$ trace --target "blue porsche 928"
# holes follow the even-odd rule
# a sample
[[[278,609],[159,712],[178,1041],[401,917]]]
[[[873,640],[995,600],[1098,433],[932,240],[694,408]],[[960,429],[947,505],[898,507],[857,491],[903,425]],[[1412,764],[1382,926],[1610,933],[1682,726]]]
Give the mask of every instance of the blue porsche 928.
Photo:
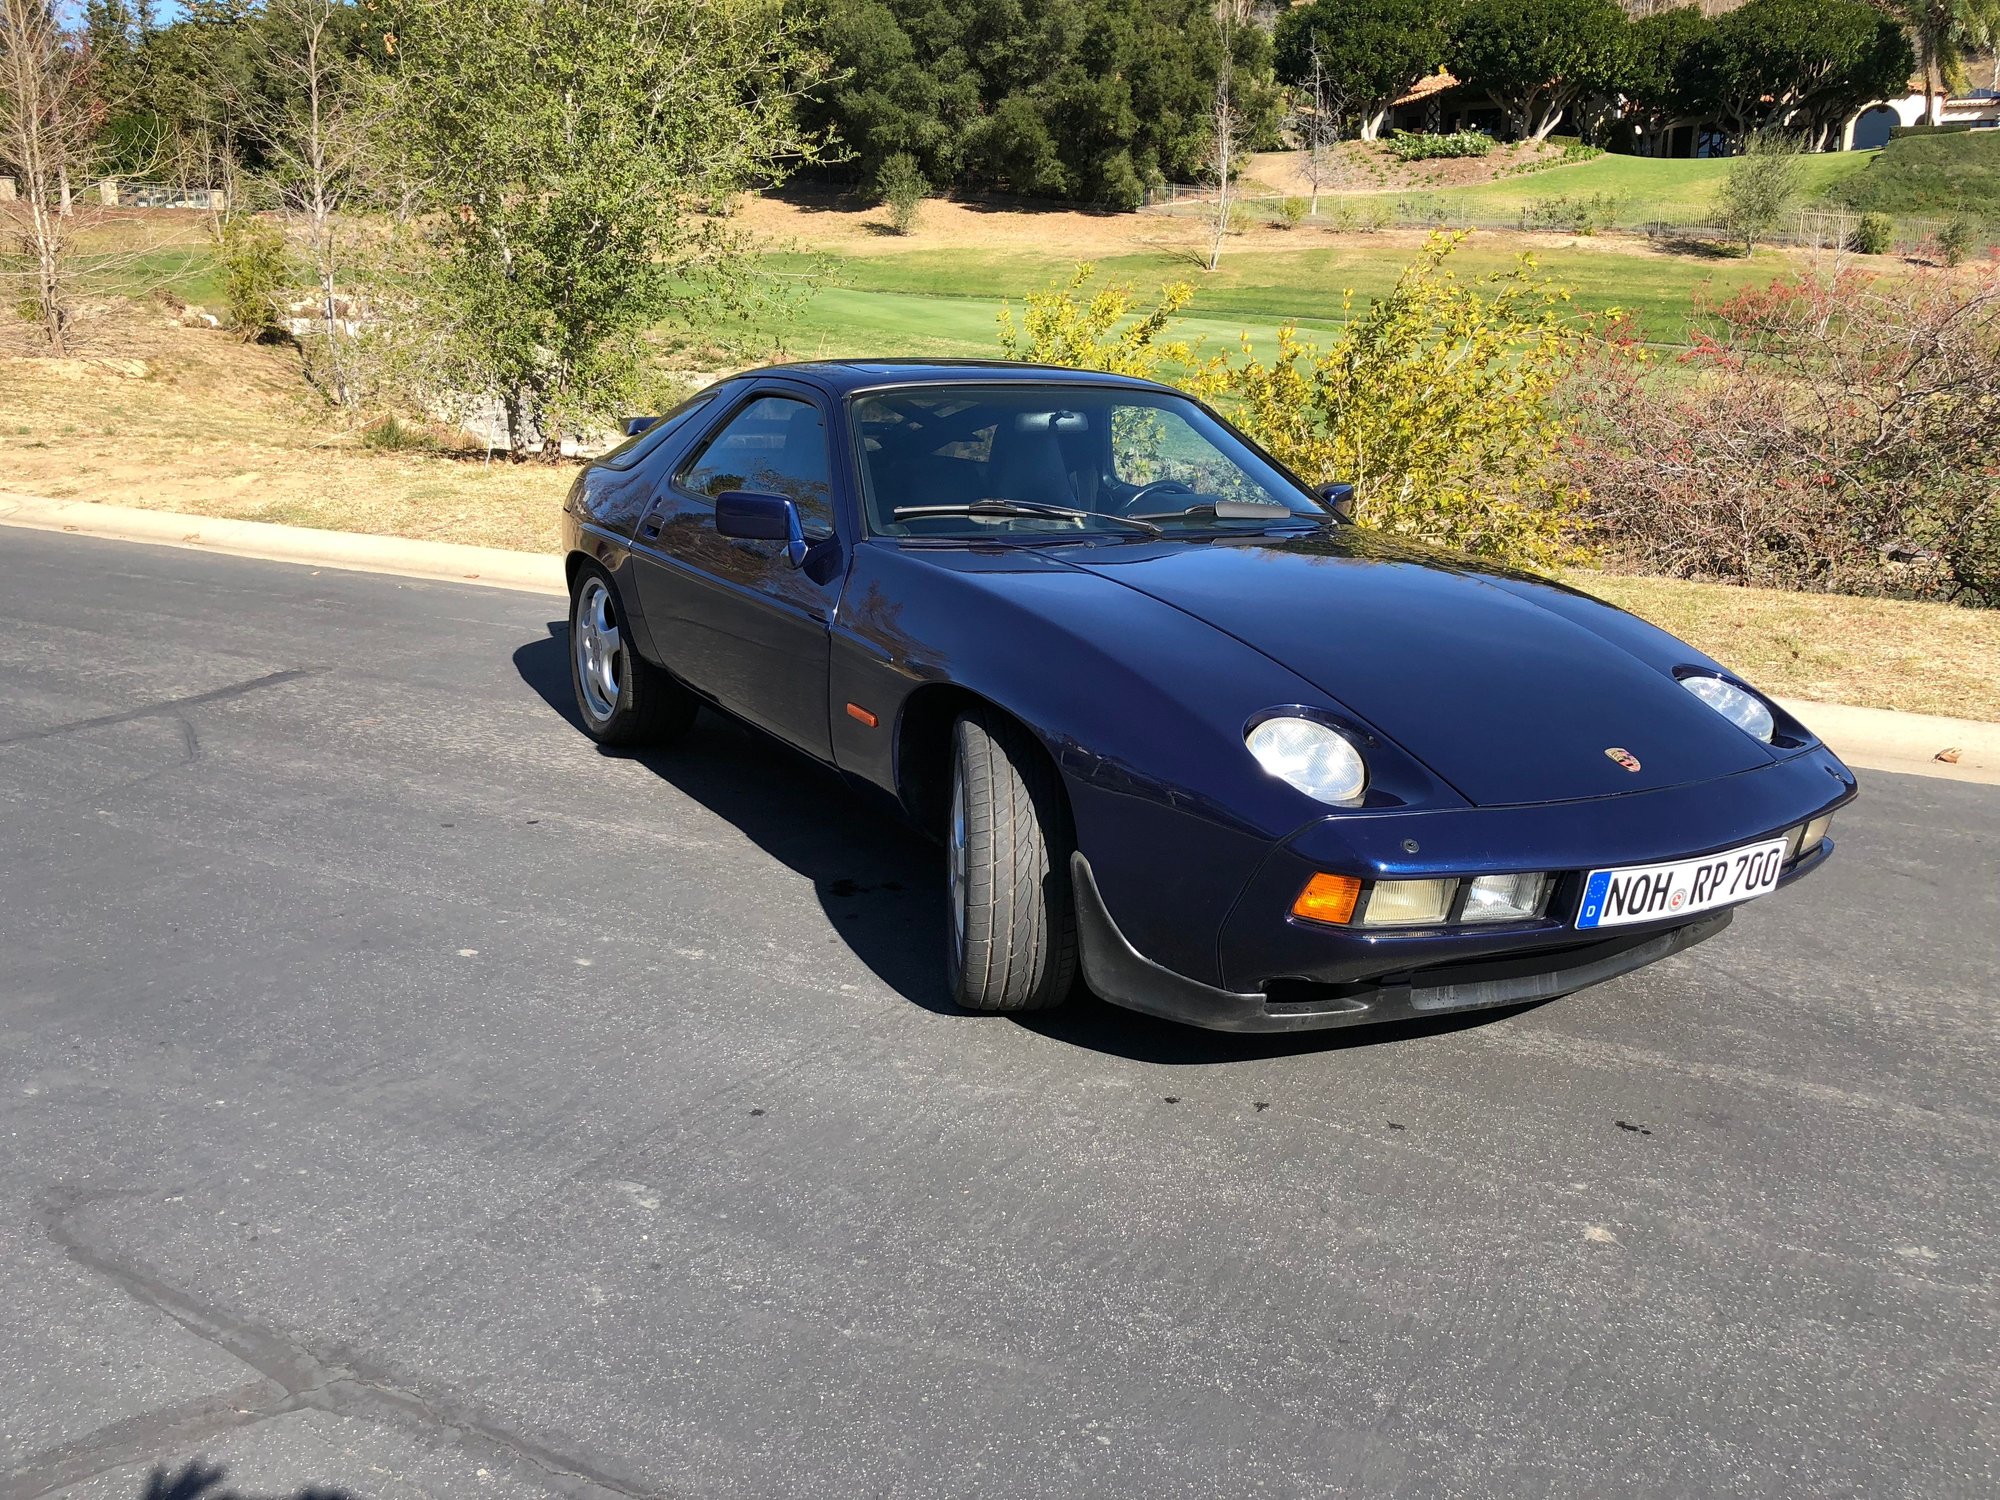
[[[1010,363],[809,363],[744,374],[711,387],[582,472],[564,508],[575,704],[590,735],[609,746],[664,742],[686,732],[703,702],[737,715],[873,791],[944,842],[948,940],[942,975],[960,1007],[1013,1013],[1061,1004],[1078,978],[1115,1004],[1204,1026],[1247,1031],[1330,1027],[1550,999],[1632,971],[1718,933],[1740,905],[1806,875],[1829,857],[1832,814],[1856,793],[1852,774],[1805,726],[1712,660],[1639,619],[1560,584],[1385,539],[1347,521],[1345,486],[1314,492],[1196,400],[1148,382]]]

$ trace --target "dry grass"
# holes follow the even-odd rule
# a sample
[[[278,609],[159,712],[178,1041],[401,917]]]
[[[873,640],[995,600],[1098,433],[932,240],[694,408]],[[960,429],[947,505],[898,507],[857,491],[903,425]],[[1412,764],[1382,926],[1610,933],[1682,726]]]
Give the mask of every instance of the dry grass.
[[[158,311],[125,314],[116,333],[117,358],[0,360],[0,489],[196,514],[536,550],[555,545],[559,504],[574,471],[565,467],[371,450],[302,380],[296,354],[284,349],[246,346],[230,334],[179,327]]]
[[[127,315],[113,359],[0,360],[0,489],[190,513],[538,551],[555,546],[561,500],[575,471],[567,465],[522,464],[368,449],[301,381],[295,354],[279,349],[246,347],[227,334],[182,328],[156,313]],[[1791,696],[2000,721],[2000,612],[1593,574],[1577,578],[1580,586],[1654,621],[1771,691]]]
[[[1669,630],[1768,691],[1785,696],[2000,722],[2000,612],[1941,604],[1796,593],[1646,577],[1594,574],[1575,577],[1575,584]]]

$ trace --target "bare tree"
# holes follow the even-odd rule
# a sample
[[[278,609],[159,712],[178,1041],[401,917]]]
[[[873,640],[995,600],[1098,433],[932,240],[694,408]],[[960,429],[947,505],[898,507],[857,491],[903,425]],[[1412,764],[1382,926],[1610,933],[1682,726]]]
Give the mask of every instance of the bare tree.
[[[1218,186],[1211,248],[1205,269],[1212,271],[1218,267],[1223,243],[1229,225],[1231,179],[1242,131],[1242,119],[1233,99],[1234,35],[1248,0],[1219,0],[1215,14],[1223,39],[1222,57],[1211,108],[1210,168],[1215,174]]]
[[[1236,150],[1241,133],[1241,119],[1231,96],[1228,74],[1226,70],[1218,81],[1211,112],[1211,135],[1210,166],[1218,182],[1211,248],[1205,268],[1210,271],[1217,269],[1232,207],[1230,188]]]
[[[268,0],[264,23],[251,34],[256,73],[278,81],[280,88],[255,91],[223,84],[224,104],[235,129],[257,141],[269,163],[268,182],[276,201],[311,264],[324,351],[326,383],[337,402],[351,406],[357,398],[350,295],[342,295],[351,261],[346,213],[363,176],[376,122],[364,71],[345,49],[335,23],[342,6],[335,0]]]
[[[53,354],[62,355],[70,350],[75,306],[71,180],[88,178],[94,161],[96,129],[89,103],[89,58],[79,36],[65,25],[51,0],[0,0],[0,157],[14,168],[26,210],[20,241],[32,291],[22,300],[33,307],[41,343]]]
[[[1348,106],[1348,88],[1328,74],[1316,39],[1309,47],[1307,70],[1288,122],[1299,144],[1299,173],[1309,186],[1308,214],[1316,216],[1321,192],[1342,178],[1333,150],[1339,139],[1339,123]]]

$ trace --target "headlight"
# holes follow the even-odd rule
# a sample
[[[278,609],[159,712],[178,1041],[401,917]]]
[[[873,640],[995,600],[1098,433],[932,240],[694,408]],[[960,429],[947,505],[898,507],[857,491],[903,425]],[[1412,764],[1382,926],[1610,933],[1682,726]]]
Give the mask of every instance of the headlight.
[[[1745,732],[1765,743],[1771,743],[1775,730],[1774,719],[1768,707],[1754,695],[1720,678],[1704,674],[1696,674],[1679,678],[1683,687]]]
[[[1549,877],[1539,873],[1481,876],[1473,880],[1469,888],[1461,919],[1465,923],[1505,922],[1541,916],[1548,890]]]
[[[1246,746],[1263,769],[1314,799],[1331,805],[1350,806],[1359,804],[1366,789],[1367,771],[1359,750],[1340,733],[1312,720],[1295,717],[1274,717],[1258,723],[1246,733]]]

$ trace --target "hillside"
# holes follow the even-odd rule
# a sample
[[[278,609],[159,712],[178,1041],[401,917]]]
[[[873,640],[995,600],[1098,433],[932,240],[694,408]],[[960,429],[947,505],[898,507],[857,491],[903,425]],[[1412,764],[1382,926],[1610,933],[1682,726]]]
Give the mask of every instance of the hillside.
[[[1889,141],[1864,170],[1844,180],[1836,190],[1840,199],[1857,210],[1926,216],[1963,214],[2000,224],[2000,129],[1912,134]]]
[[[1580,161],[1539,165],[1557,155],[1526,156],[1502,146],[1486,157],[1404,165],[1393,163],[1377,144],[1345,142],[1336,160],[1342,164],[1340,185],[1322,190],[1322,200],[1352,196],[1416,198],[1488,223],[1511,222],[1536,201],[1559,197],[1616,199],[1616,224],[1635,227],[1651,223],[1698,224],[1706,221],[1714,194],[1730,166],[1727,158],[1652,158],[1607,154]],[[1818,153],[1804,158],[1806,198],[1829,198],[1866,169],[1877,152]],[[1295,153],[1269,153],[1253,158],[1248,175],[1280,192],[1303,193]]]

